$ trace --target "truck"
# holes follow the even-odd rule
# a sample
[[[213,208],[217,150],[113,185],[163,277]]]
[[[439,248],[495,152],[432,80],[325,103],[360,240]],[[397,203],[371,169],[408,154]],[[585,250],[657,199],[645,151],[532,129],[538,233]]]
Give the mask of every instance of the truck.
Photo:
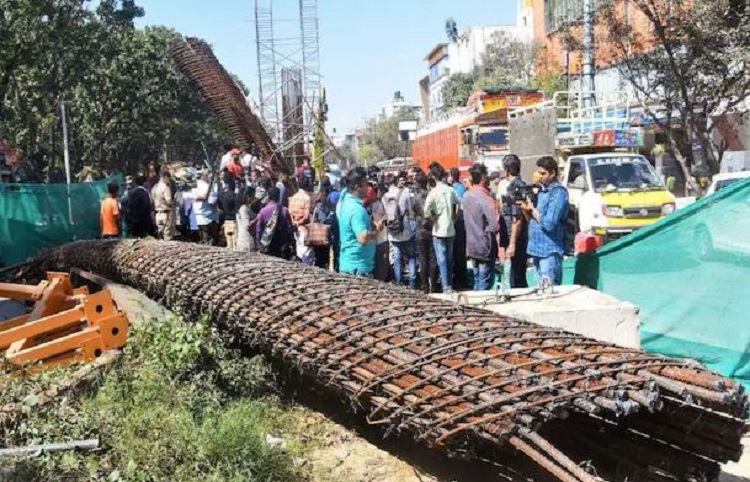
[[[531,89],[513,89],[489,88],[471,95],[466,105],[434,118],[418,127],[415,140],[412,145],[412,153],[414,161],[421,169],[426,170],[433,161],[440,162],[445,169],[457,168],[464,173],[475,162],[482,162],[491,169],[498,169],[503,158],[508,152],[508,114],[510,109],[533,105],[543,100],[543,94],[539,91]]]
[[[571,235],[582,232],[601,236],[605,242],[617,239],[675,212],[676,200],[645,155],[653,145],[653,135],[640,127],[633,127],[632,120],[637,114],[630,108],[633,104],[625,92],[558,92],[549,100],[530,106],[511,110],[509,114],[509,147],[511,152],[519,156],[522,164],[522,176],[528,180],[535,169],[536,160],[543,156],[554,156],[560,167],[560,181],[568,189],[570,200],[568,230]]]

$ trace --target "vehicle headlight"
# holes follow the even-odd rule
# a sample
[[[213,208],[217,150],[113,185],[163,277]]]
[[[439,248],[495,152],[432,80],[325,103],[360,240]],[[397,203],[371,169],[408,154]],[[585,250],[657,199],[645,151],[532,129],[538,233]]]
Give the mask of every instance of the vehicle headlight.
[[[622,207],[618,206],[608,206],[604,205],[602,209],[602,214],[607,217],[623,217],[624,213]]]
[[[667,203],[662,206],[662,208],[661,212],[662,216],[666,216],[671,214],[674,213],[676,208],[674,203]]]

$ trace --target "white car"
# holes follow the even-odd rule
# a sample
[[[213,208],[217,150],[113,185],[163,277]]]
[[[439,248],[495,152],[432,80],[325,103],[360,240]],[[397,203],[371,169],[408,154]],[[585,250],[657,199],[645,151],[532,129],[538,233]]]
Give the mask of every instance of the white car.
[[[741,171],[743,172],[725,173],[717,174],[713,176],[711,184],[706,192],[706,196],[710,195],[720,190],[750,177],[750,171]]]

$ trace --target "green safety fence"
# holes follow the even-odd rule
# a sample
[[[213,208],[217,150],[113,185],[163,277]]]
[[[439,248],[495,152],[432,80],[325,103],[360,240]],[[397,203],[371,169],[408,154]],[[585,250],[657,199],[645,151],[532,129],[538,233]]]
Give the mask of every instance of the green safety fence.
[[[575,272],[575,283],[597,288],[601,291],[637,305],[640,309],[642,344],[645,350],[670,356],[696,359],[722,374],[736,379],[750,387],[750,258],[750,181],[743,181],[720,191],[648,227],[601,248],[596,254],[578,256]]]
[[[106,194],[106,185],[113,180],[122,185],[122,176],[89,183],[65,184],[0,184],[0,261],[6,265],[21,262],[45,249],[52,248],[76,240],[97,238],[101,235],[100,218],[100,203]]]

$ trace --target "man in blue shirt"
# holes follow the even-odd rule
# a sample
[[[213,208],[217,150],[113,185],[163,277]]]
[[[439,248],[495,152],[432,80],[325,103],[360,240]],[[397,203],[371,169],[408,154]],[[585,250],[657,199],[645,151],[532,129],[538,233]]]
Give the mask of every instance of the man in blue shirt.
[[[342,192],[337,210],[339,230],[340,252],[339,266],[340,272],[361,276],[372,276],[375,262],[375,244],[377,236],[384,228],[385,220],[380,220],[373,225],[363,204],[363,200],[367,195],[369,186],[365,169],[360,167],[356,167],[350,171],[347,177],[347,189]]]
[[[551,283],[558,285],[562,283],[562,262],[564,251],[564,235],[569,207],[569,199],[567,189],[557,180],[558,174],[558,164],[552,157],[544,156],[537,161],[537,172],[543,187],[537,197],[537,207],[528,199],[520,206],[530,219],[529,228],[528,254],[532,257],[537,276],[538,283],[542,284],[546,280]]]
[[[460,173],[459,169],[455,168],[451,168],[449,171],[449,176],[448,183],[454,190],[459,199],[463,198],[467,191],[466,186],[462,182],[460,177]]]

